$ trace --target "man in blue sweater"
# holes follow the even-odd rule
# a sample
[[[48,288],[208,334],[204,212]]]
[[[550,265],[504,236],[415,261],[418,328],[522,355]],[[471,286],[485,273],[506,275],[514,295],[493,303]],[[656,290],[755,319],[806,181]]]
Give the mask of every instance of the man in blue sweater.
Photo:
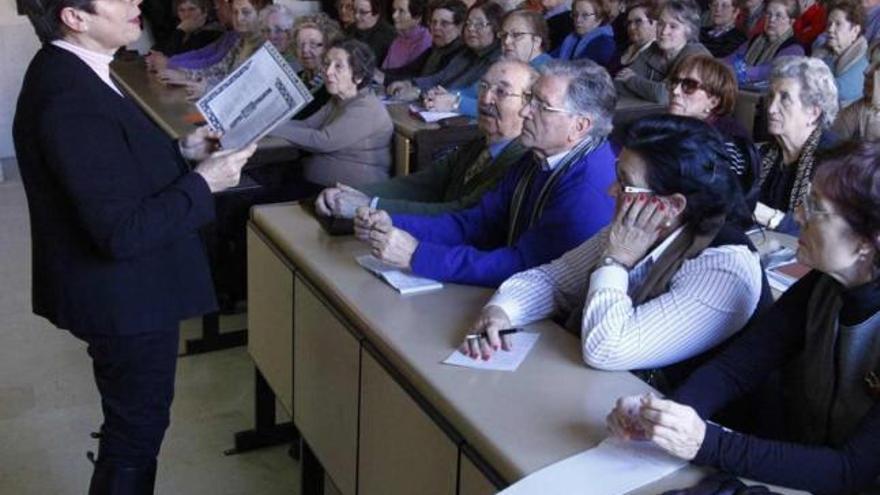
[[[613,82],[605,70],[590,60],[551,62],[542,68],[540,77],[529,92],[506,96],[523,99],[521,143],[532,150],[512,167],[495,187],[483,195],[472,208],[434,216],[414,215],[390,215],[384,211],[361,207],[355,216],[355,234],[369,244],[372,254],[387,263],[410,270],[418,275],[442,281],[494,287],[515,273],[551,261],[595,234],[612,219],[614,204],[607,192],[615,177],[615,157],[606,139],[611,130],[616,98]]]

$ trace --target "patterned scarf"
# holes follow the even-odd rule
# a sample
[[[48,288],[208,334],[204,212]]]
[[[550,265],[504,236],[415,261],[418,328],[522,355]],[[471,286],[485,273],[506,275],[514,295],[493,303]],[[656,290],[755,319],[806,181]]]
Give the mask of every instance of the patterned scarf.
[[[509,212],[507,245],[512,246],[523,232],[534,225],[540,217],[554,187],[570,168],[605,142],[604,138],[598,140],[587,137],[567,154],[553,171],[539,193],[533,207],[527,223],[522,222],[521,218],[523,205],[536,175],[542,168],[541,161],[535,159],[518,181],[512,197]]]
[[[771,61],[784,44],[793,36],[793,32],[790,28],[786,33],[780,36],[777,40],[770,42],[765,33],[755,38],[753,43],[749,46],[745,56],[746,63],[751,66],[758,65]]]
[[[803,202],[807,187],[812,177],[816,151],[822,132],[821,127],[817,127],[808,138],[803,147],[797,161],[793,166],[797,167],[795,180],[790,195],[788,210],[793,211]],[[759,178],[756,188],[760,189],[774,167],[781,166],[781,147],[777,144],[771,144],[767,149],[761,164],[761,169]]]

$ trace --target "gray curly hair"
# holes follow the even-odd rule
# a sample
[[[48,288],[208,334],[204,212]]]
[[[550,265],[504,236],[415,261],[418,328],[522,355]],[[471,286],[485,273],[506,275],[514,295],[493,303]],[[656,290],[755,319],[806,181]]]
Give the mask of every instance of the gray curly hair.
[[[802,104],[817,107],[821,110],[820,125],[823,129],[830,127],[834,121],[839,110],[838,91],[834,77],[828,66],[823,62],[816,58],[801,56],[786,56],[775,59],[770,77],[771,82],[780,79],[792,79],[798,82],[800,86],[800,99]]]
[[[287,6],[279,4],[270,4],[259,12],[259,21],[262,28],[268,28],[268,19],[271,15],[278,14],[282,24],[287,31],[292,31],[295,21],[295,17],[292,11]]]
[[[687,37],[688,41],[694,42],[699,40],[701,20],[700,7],[692,0],[670,0],[660,5],[657,11],[657,19],[663,12],[667,12],[673,17],[686,25],[688,29],[688,33]]]
[[[297,39],[300,30],[308,28],[317,30],[321,32],[323,36],[326,47],[343,38],[343,32],[338,22],[322,12],[298,17],[295,22],[293,28],[293,39]]]

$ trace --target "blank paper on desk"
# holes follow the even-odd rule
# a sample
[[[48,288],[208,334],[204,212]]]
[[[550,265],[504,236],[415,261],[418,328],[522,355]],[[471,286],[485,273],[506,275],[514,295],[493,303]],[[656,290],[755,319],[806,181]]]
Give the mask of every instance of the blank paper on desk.
[[[533,332],[518,332],[510,335],[513,347],[511,351],[500,350],[494,353],[492,357],[487,361],[480,359],[474,359],[464,354],[457,349],[443,362],[445,364],[487,370],[510,371],[515,371],[524,360],[538,339],[540,334]]]
[[[614,437],[609,437],[602,441],[598,446],[558,462],[529,475],[498,494],[501,495],[518,495],[535,494],[622,495],[666,476],[685,466],[687,462],[669,455],[650,442],[625,441]]]

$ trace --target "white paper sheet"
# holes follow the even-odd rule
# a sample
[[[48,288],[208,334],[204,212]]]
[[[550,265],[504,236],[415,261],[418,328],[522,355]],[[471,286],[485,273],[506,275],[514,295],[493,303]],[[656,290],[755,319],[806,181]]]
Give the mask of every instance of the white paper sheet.
[[[313,99],[312,94],[270,42],[266,42],[246,61],[210,90],[195,104],[212,129],[223,132],[221,143],[225,149],[236,149],[255,142],[280,124],[288,120],[298,111]]]
[[[544,468],[526,477],[499,493],[499,495],[546,495],[567,494],[590,495],[621,495],[660,479],[685,466],[687,462],[667,454],[650,442],[632,442],[609,437],[595,447]]]
[[[363,255],[356,257],[356,262],[372,273],[378,276],[403,295],[407,295],[436,290],[441,289],[443,284],[435,280],[416,276],[402,271],[392,266],[388,265],[371,255]]]
[[[515,371],[524,360],[535,344],[540,336],[540,334],[533,332],[519,332],[514,334],[510,335],[513,347],[511,351],[500,350],[494,353],[492,357],[487,361],[480,359],[474,359],[465,355],[457,349],[442,363],[446,364],[484,370]]]

